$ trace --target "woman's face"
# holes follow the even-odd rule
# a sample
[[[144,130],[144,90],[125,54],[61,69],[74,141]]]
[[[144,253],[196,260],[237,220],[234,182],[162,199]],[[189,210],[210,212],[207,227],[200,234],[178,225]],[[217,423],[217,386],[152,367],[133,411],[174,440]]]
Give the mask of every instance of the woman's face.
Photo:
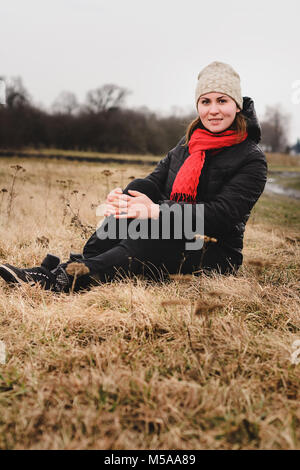
[[[199,99],[197,107],[199,115],[203,125],[210,131],[215,133],[223,131],[230,127],[234,120],[237,114],[240,110],[235,102],[232,98],[227,95],[220,93],[213,92],[202,95]]]

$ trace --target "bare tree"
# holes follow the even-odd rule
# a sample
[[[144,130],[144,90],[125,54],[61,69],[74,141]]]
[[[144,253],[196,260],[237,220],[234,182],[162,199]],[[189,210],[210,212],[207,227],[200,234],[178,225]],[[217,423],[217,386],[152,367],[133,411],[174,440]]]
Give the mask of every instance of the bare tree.
[[[106,84],[101,87],[94,90],[88,91],[86,101],[87,105],[87,109],[91,112],[97,113],[99,112],[106,111],[112,108],[119,108],[124,104],[126,96],[130,93],[127,89],[114,84]]]
[[[262,144],[272,152],[276,152],[285,151],[287,147],[288,143],[288,137],[290,121],[290,115],[283,111],[280,105],[274,106],[267,106],[264,118],[261,122],[262,132]]]
[[[23,84],[21,77],[12,77],[6,80],[6,104],[8,108],[12,108],[23,107],[29,105],[31,100],[30,96]]]
[[[75,94],[71,92],[66,91],[62,91],[55,100],[51,107],[53,112],[55,113],[71,115],[71,114],[75,114],[76,112],[79,108],[79,104],[78,102]]]

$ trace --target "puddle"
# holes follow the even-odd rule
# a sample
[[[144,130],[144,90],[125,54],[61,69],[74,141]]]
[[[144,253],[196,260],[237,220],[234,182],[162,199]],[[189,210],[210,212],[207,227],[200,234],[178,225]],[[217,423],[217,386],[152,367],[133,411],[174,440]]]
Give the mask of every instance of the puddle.
[[[284,179],[290,178],[292,183],[292,178],[300,178],[300,172],[291,172],[285,171],[281,172],[277,171],[272,171],[274,172],[269,172],[272,176],[267,178],[265,189],[266,192],[280,195],[284,195],[291,198],[296,199],[300,199],[300,190],[295,189],[280,185],[280,178],[286,178]]]

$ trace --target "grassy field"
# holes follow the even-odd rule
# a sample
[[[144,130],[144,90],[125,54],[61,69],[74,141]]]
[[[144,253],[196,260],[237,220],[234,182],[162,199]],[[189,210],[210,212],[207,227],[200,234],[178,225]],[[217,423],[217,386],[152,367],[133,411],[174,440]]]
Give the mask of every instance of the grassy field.
[[[161,158],[161,156],[148,155],[130,154],[109,153],[105,153],[89,151],[65,150],[53,148],[45,149],[24,148],[19,150],[8,150],[10,154],[16,157],[21,157],[27,155],[34,157],[41,158],[55,157],[60,158],[76,157],[79,161],[87,158],[97,160],[101,159],[117,160],[132,161],[151,162],[150,165],[154,161],[158,162]],[[5,150],[1,150],[0,153],[5,154]]]
[[[44,157],[46,158],[50,156],[65,157],[76,157],[80,160],[85,158],[104,159],[109,159],[113,161],[115,159],[129,161],[135,160],[143,162],[152,161],[158,161],[163,157],[159,156],[149,155],[127,154],[105,153],[87,151],[65,150],[53,148],[46,149],[25,148],[18,150],[9,149],[9,152],[15,154],[15,158],[21,155],[19,154],[35,156],[35,155],[39,158]],[[269,169],[273,171],[284,171],[284,170],[300,172],[300,157],[285,154],[275,153],[266,153]],[[0,153],[6,153],[3,149]]]
[[[277,153],[266,153],[267,160],[268,162],[268,166],[270,171],[287,171],[300,172],[300,156],[296,156]]]
[[[58,295],[28,286],[12,289],[0,279],[0,338],[6,345],[7,363],[0,365],[0,449],[300,449],[299,365],[292,363],[293,342],[300,338],[300,249],[300,202],[282,197],[263,195],[254,209],[245,232],[244,264],[236,276],[223,276],[174,278],[169,284],[159,285],[138,279],[121,281],[96,287],[87,293]],[[132,178],[145,176],[153,167],[131,165],[127,166],[42,160],[0,159],[0,261],[26,267],[39,264],[48,251],[66,260],[71,250],[79,253],[98,222],[95,209],[112,187],[126,185]],[[282,160],[273,165],[283,165]]]

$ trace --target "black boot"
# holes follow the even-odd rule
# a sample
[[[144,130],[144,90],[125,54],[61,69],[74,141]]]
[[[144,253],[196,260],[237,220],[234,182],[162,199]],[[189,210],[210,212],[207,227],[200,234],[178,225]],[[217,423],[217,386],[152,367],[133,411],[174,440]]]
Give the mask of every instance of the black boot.
[[[60,263],[60,258],[52,254],[48,253],[47,255],[42,262],[41,265],[43,267],[50,271],[51,271],[57,267]]]
[[[28,283],[33,286],[35,284],[40,284],[44,289],[48,290],[52,288],[55,284],[56,278],[51,272],[46,269],[42,267],[36,267],[28,269],[20,269],[9,264],[0,265],[0,276],[9,284],[17,284]]]
[[[0,276],[9,284],[17,284],[28,283],[32,286],[38,284],[45,290],[51,290],[57,292],[68,292],[71,288],[73,280],[73,277],[67,274],[63,266],[59,266],[60,259],[54,255],[48,254],[42,262],[40,267],[35,267],[27,269],[21,269],[8,264],[4,264],[0,265]]]

